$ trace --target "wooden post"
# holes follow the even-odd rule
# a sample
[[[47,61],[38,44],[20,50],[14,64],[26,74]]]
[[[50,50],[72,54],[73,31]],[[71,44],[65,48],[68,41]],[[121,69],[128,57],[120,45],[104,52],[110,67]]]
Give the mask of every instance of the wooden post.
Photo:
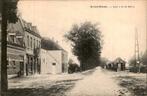
[[[0,51],[0,96],[1,96],[1,51]],[[1,41],[1,33],[0,33],[0,41]],[[0,47],[0,50],[1,50],[1,47]],[[0,24],[2,23],[0,22]],[[1,42],[0,45],[1,45]],[[1,4],[1,2],[0,3]],[[1,5],[0,6],[1,6]],[[0,26],[1,26],[1,25]],[[1,28],[1,27],[0,27]],[[0,29],[1,30],[1,29]]]
[[[1,23],[2,30],[1,37],[2,35],[1,42],[1,96],[7,96],[8,85],[7,76],[7,11],[5,10],[7,10],[5,6],[5,3],[7,2],[3,1],[2,2],[2,9],[3,7],[2,12],[2,25]]]

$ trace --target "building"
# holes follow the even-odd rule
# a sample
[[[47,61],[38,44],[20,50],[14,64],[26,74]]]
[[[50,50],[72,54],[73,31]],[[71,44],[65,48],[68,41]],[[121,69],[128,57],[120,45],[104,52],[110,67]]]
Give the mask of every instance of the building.
[[[7,42],[7,58],[8,74],[14,74],[25,75],[29,75],[37,73],[41,72],[40,71],[40,55],[39,55],[41,44],[41,37],[38,31],[36,26],[34,26],[30,23],[28,23],[19,17],[17,22],[15,24],[13,23],[9,23],[8,26],[7,31],[8,29]],[[1,19],[0,22],[1,24]]]
[[[26,54],[24,58],[25,63],[24,70],[24,74],[26,75],[30,75],[40,73],[40,55],[41,41],[41,37],[38,30],[37,31],[37,27],[32,25],[31,23],[28,23],[23,20],[21,21],[22,23],[22,27],[23,25],[25,36],[24,34],[24,39],[25,43],[24,41],[25,46],[25,50]]]
[[[13,23],[9,23],[7,29],[7,33],[8,31],[7,36],[7,63],[8,61],[7,66],[8,75],[16,74],[21,75],[23,74],[24,70],[23,71],[24,61],[25,52],[24,39],[24,34],[23,27],[22,27],[20,19],[18,19],[18,20],[15,24]]]
[[[114,71],[124,71],[126,68],[126,61],[125,61],[119,57],[117,58],[113,61],[112,62],[108,62],[106,65],[106,68]]]
[[[114,65],[118,66],[117,67],[117,71],[124,71],[126,66],[126,62],[122,59],[119,57],[120,58],[116,58],[114,61]]]
[[[40,53],[41,59],[41,74],[55,74],[66,73],[68,70],[68,53],[64,50],[49,50],[41,49]]]

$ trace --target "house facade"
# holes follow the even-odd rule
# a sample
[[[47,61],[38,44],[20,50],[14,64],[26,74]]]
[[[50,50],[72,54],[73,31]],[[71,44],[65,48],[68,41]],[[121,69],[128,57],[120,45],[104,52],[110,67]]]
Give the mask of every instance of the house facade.
[[[7,67],[8,75],[14,74],[23,75],[30,75],[35,74],[40,72],[40,53],[39,55],[41,44],[41,37],[38,31],[36,26],[34,26],[30,23],[28,23],[19,17],[17,22],[14,24],[15,23],[10,23],[8,24],[7,33]]]
[[[14,74],[23,75],[24,71],[23,69],[24,63],[25,50],[24,39],[24,34],[23,27],[22,27],[20,19],[18,19],[18,20],[15,24],[11,23],[8,24],[7,33],[7,69],[8,75]]]
[[[41,37],[39,33],[39,31],[38,31],[36,26],[32,26],[32,24],[30,23],[28,23],[23,20],[22,21],[22,22],[24,30],[25,35],[24,36],[25,49],[25,53],[26,53],[24,57],[25,64],[24,69],[24,74],[27,75],[37,74],[40,73],[40,55],[41,41]]]
[[[68,53],[64,50],[49,50],[41,49],[40,53],[41,59],[41,74],[57,74],[66,73],[68,70]]]

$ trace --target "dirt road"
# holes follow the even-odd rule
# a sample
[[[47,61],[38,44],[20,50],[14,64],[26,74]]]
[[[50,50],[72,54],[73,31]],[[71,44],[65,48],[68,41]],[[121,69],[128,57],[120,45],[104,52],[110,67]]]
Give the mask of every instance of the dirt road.
[[[97,68],[86,72],[71,74],[51,75],[42,75],[26,77],[22,78],[18,78],[10,79],[9,82],[9,89],[8,96],[147,96],[146,94],[145,85],[145,74],[136,74],[124,72],[115,72],[104,70],[99,67]]]

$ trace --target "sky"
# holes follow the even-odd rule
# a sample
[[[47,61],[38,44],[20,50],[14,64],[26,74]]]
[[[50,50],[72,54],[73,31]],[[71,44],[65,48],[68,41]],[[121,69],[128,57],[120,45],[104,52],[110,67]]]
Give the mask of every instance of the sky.
[[[93,23],[98,23],[98,27],[99,29],[102,33],[104,42],[101,56],[113,60],[118,57],[120,57],[126,60],[127,60],[133,56],[135,48],[134,49],[135,43],[135,28],[137,29],[138,33],[139,43],[140,53],[144,53],[146,46],[146,13],[146,7],[147,2],[142,0],[134,1],[127,0],[123,1],[68,1],[64,0],[60,1],[56,1],[50,0],[52,1],[44,0],[21,0],[18,4],[18,9],[20,14],[22,18],[28,22],[32,22],[33,25],[36,25],[42,37],[43,36],[48,37],[58,42],[64,49],[68,51],[69,55],[69,57],[74,59],[76,63],[77,62],[76,57],[72,55],[71,50],[70,42],[67,42],[67,41],[63,36],[71,29],[73,24],[78,24],[82,23],[86,21],[90,21]],[[99,7],[101,6],[105,6],[105,8],[103,7]],[[126,8],[125,6],[131,6]]]

